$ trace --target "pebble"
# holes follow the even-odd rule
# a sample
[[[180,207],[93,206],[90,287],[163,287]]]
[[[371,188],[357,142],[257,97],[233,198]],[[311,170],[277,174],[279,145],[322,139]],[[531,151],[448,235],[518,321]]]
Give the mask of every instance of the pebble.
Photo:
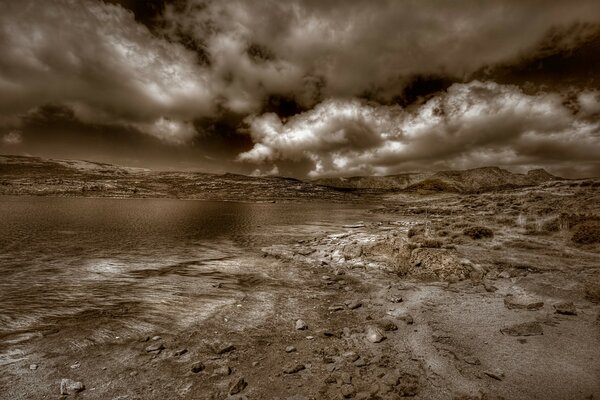
[[[350,398],[354,396],[355,392],[353,385],[347,384],[346,384],[341,387],[341,394],[342,394],[344,398]]]
[[[296,347],[292,346],[287,346],[285,349],[286,353],[296,352],[297,351]]]
[[[184,348],[182,349],[176,350],[173,354],[178,357],[188,352],[188,349]]]
[[[70,365],[71,370],[72,369],[76,369],[80,367],[81,365],[79,361],[75,362],[74,364]]]
[[[153,341],[157,341],[162,339],[161,336],[157,336],[159,335],[152,337],[151,340]]]
[[[543,307],[544,303],[540,300],[531,296],[526,295],[520,296],[509,295],[505,297],[504,302],[505,306],[509,309],[537,310]]]
[[[344,371],[341,375],[341,382],[345,384],[351,384],[352,382],[352,377],[349,373],[345,372]]]
[[[342,358],[343,357],[351,362],[353,362],[359,359],[360,357],[356,352],[350,351],[342,354]]]
[[[354,300],[347,303],[347,308],[351,310],[357,309],[361,307],[362,306],[362,302],[358,300]]]
[[[247,386],[247,382],[245,381],[244,377],[240,377],[238,378],[233,380],[231,384],[229,389],[229,393],[230,395],[234,395],[239,393],[244,390]]]
[[[496,370],[492,370],[484,371],[485,374],[490,377],[497,380],[502,381],[504,378],[505,377],[504,372],[498,369],[494,369]]]
[[[296,373],[305,369],[305,366],[302,364],[296,364],[287,367],[283,369],[283,372],[286,374],[292,374]]]
[[[198,373],[204,370],[205,369],[205,365],[201,362],[194,362],[191,367],[191,371],[194,373]]]
[[[210,345],[211,350],[216,354],[224,354],[232,351],[236,349],[236,348],[232,343],[228,343],[216,342]]]
[[[85,389],[85,385],[81,382],[76,381],[69,379],[64,378],[61,380],[60,387],[60,394],[62,395],[66,395],[78,393],[84,390]]]
[[[304,330],[308,329],[308,325],[301,319],[298,319],[295,323],[295,329],[298,330]]]
[[[36,364],[30,364],[29,367],[30,370],[36,370],[38,369],[38,365]]]
[[[345,307],[341,305],[333,305],[328,308],[329,311],[339,311],[344,310]]]
[[[556,313],[566,315],[577,315],[576,307],[575,306],[573,302],[562,302],[564,303],[555,304],[554,307]]]
[[[386,338],[381,331],[381,330],[371,325],[367,327],[366,333],[366,337],[369,342],[374,343],[378,343],[382,341]]]
[[[359,358],[358,360],[354,361],[353,365],[357,367],[363,367],[367,365],[367,363],[365,359],[363,358]]]
[[[390,302],[395,303],[399,303],[403,302],[403,298],[400,296],[391,296],[389,299]]]
[[[166,348],[165,347],[163,343],[156,343],[158,344],[153,344],[146,347],[145,350],[147,352],[159,352]]]
[[[468,364],[475,365],[479,365],[481,364],[480,360],[474,357],[468,356],[463,358],[464,362],[465,362]]]
[[[230,367],[228,366],[221,366],[223,367],[216,368],[213,372],[212,376],[228,376],[230,375],[232,371]]]
[[[382,319],[384,320],[379,321],[378,326],[385,331],[394,331],[398,329],[397,325],[392,321],[386,319]]]

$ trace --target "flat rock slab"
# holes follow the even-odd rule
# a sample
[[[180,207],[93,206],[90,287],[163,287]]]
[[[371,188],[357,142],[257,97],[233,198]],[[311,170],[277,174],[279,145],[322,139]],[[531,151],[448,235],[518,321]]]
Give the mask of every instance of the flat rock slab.
[[[554,305],[555,311],[556,313],[566,315],[577,315],[576,307],[575,307],[574,303],[570,302],[564,302],[562,303],[556,304]]]
[[[511,336],[530,336],[543,335],[543,328],[539,322],[527,322],[525,323],[517,324],[501,329],[501,333]]]
[[[531,296],[525,295],[513,296],[515,295],[509,295],[505,297],[504,302],[505,306],[509,309],[537,310],[541,309],[544,305],[543,301]]]

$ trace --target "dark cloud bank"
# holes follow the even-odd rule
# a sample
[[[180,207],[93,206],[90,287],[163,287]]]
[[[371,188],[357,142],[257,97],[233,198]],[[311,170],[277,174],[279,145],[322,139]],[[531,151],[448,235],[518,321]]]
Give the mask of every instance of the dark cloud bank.
[[[566,1],[432,1],[329,1],[307,0],[284,1],[116,0],[0,0],[0,153],[82,158],[151,167],[312,177],[395,173],[404,171],[450,169],[497,165],[517,171],[540,166],[566,176],[600,175],[600,1]]]

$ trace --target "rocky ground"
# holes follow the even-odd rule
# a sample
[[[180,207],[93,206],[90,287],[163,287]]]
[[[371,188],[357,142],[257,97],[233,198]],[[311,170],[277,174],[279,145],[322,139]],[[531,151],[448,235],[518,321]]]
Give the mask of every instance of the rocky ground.
[[[362,220],[314,236],[299,232],[293,243],[281,243],[273,237],[273,244],[256,251],[256,262],[262,265],[260,278],[214,281],[215,288],[228,294],[231,300],[188,329],[156,331],[146,335],[109,336],[101,343],[80,336],[111,319],[111,314],[76,320],[38,333],[27,345],[14,342],[25,354],[20,361],[0,367],[0,398],[13,399],[75,398],[104,399],[396,399],[408,397],[426,399],[600,399],[600,207],[598,186],[582,182],[549,182],[539,186],[478,194],[388,193]]]

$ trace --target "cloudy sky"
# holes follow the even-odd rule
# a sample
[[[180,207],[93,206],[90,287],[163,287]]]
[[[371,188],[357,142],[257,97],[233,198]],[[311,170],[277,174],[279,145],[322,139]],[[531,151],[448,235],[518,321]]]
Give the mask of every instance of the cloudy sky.
[[[540,167],[568,177],[600,175],[600,1],[596,0],[453,0],[228,0],[0,0],[0,154],[23,154],[59,158],[76,158],[155,168],[284,175],[308,178],[371,174],[382,175],[419,170],[460,169],[496,165],[517,171]]]

